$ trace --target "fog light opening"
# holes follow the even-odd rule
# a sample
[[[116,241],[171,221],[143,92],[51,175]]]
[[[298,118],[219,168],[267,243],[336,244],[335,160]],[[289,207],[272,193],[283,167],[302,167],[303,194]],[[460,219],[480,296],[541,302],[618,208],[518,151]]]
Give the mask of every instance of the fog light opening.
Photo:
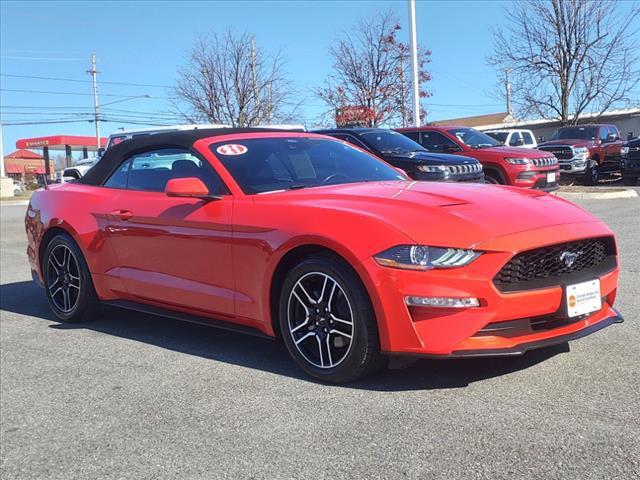
[[[427,307],[452,308],[466,308],[479,307],[480,303],[477,298],[467,297],[463,298],[449,297],[430,297],[406,296],[405,301],[408,306]]]

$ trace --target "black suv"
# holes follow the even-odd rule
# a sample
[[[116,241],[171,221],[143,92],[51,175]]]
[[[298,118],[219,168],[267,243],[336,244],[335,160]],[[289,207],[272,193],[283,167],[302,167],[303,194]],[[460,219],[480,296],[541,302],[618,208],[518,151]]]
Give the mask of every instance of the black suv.
[[[374,154],[392,165],[405,171],[409,177],[416,180],[460,182],[484,182],[484,176],[482,166],[476,159],[463,156],[429,152],[419,144],[399,133],[388,129],[366,128],[338,128],[334,129],[315,130],[315,133],[331,136],[348,142]]]
[[[624,185],[634,186],[640,177],[640,137],[638,137],[629,141],[622,146],[621,151],[621,168]]]

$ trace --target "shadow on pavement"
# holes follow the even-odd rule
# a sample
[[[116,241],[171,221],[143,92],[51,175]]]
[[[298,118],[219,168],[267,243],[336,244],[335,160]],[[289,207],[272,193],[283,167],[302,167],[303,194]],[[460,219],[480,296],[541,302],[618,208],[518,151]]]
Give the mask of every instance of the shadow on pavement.
[[[2,310],[56,323],[49,328],[64,329],[87,329],[149,344],[187,354],[269,372],[310,382],[314,382],[295,366],[281,343],[171,319],[111,308],[105,310],[103,315],[90,322],[79,324],[59,324],[49,309],[43,290],[32,281],[5,284],[0,286],[0,305]],[[507,374],[525,369],[561,353],[569,351],[568,343],[534,351],[518,357],[445,360],[420,360],[414,365],[402,370],[388,370],[372,377],[343,387],[380,391],[425,390],[465,387],[474,382]]]

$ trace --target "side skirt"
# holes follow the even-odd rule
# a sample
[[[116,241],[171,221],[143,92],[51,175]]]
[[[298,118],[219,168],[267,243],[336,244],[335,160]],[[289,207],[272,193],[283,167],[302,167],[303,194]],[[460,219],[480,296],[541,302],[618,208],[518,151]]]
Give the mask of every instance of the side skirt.
[[[207,318],[176,311],[166,309],[132,301],[122,300],[114,300],[112,301],[102,301],[102,305],[119,308],[172,319],[198,324],[253,336],[265,339],[274,340],[275,338],[267,335],[255,328],[236,324],[226,321]]]

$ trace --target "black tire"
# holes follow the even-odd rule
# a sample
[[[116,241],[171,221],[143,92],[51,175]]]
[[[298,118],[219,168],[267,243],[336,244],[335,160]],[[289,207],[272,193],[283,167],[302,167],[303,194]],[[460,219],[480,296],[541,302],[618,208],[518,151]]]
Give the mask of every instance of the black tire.
[[[622,181],[622,183],[626,186],[635,186],[637,183],[639,178],[635,177],[623,176]]]
[[[281,335],[289,353],[299,367],[309,375],[321,381],[335,383],[347,383],[374,373],[385,365],[386,359],[380,352],[379,338],[375,316],[367,292],[356,273],[340,259],[329,255],[313,255],[294,266],[285,277],[279,300],[279,323]],[[334,318],[342,320],[337,322]]]
[[[499,174],[496,173],[491,171],[487,171],[486,173],[485,171],[485,183],[488,184],[501,185],[503,184],[502,180],[499,175]]]
[[[600,177],[600,173],[598,161],[592,160],[584,175],[584,184],[588,186],[594,186],[598,184]]]
[[[65,234],[57,234],[48,243],[42,258],[42,268],[46,297],[52,311],[60,321],[72,323],[90,320],[96,317],[99,312],[99,303],[88,267],[81,251],[73,239]]]

